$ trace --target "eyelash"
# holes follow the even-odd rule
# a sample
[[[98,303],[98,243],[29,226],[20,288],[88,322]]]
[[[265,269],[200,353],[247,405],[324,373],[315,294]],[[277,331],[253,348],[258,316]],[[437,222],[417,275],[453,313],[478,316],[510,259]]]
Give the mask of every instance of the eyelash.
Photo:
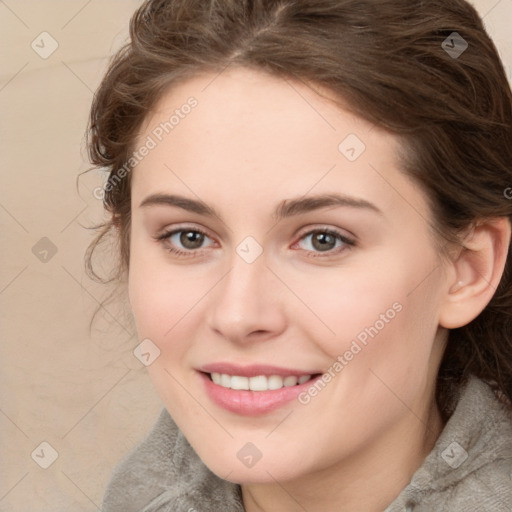
[[[339,232],[330,228],[318,228],[316,229],[310,230],[302,234],[296,244],[308,236],[318,233],[327,234],[333,236],[344,244],[344,246],[324,252],[320,251],[310,251],[306,250],[307,256],[312,258],[333,256],[356,246],[356,241],[343,235]],[[155,237],[155,239],[163,244],[172,236],[178,233],[189,231],[189,232],[198,233],[208,238],[211,238],[206,232],[198,228],[181,227],[181,228],[171,230]],[[164,246],[167,251],[178,256],[189,257],[195,257],[201,254],[201,249],[182,250],[175,247]]]

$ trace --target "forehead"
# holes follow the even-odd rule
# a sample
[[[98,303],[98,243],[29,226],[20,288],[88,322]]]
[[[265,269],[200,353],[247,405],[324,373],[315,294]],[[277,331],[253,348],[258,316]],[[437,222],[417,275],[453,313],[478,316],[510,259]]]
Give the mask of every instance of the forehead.
[[[224,203],[245,197],[249,201],[255,197],[259,197],[261,207],[267,197],[273,203],[285,190],[289,196],[337,191],[375,199],[394,207],[401,189],[409,201],[423,203],[421,191],[400,172],[397,154],[399,143],[395,136],[382,130],[330,101],[328,91],[245,68],[232,68],[218,74],[203,74],[174,86],[161,98],[151,115],[146,119],[138,138],[138,148],[151,138],[155,145],[136,167],[133,177],[133,194],[136,200],[147,194],[170,189],[212,196]]]

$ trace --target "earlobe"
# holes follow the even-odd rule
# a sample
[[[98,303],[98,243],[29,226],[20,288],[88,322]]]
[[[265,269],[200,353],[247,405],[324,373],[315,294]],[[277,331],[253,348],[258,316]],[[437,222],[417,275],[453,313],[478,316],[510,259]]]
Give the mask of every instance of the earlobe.
[[[461,249],[453,260],[449,263],[451,270],[445,298],[441,307],[439,322],[445,328],[456,328],[461,327],[469,323],[483,311],[492,298],[498,286],[504,271],[510,244],[511,232],[510,221],[505,217],[483,221],[476,225],[464,240]]]

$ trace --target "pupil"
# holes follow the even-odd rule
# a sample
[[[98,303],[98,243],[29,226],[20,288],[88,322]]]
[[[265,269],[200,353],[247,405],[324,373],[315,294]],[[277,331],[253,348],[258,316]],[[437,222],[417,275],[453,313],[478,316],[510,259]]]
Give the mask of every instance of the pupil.
[[[317,233],[313,238],[313,246],[317,249],[321,251],[329,250],[333,248],[335,244],[335,238],[331,235],[327,233]]]
[[[204,238],[202,234],[197,232],[191,231],[186,232],[182,232],[180,236],[180,241],[183,245],[185,247],[189,249],[193,249],[198,248],[202,245],[203,239]]]

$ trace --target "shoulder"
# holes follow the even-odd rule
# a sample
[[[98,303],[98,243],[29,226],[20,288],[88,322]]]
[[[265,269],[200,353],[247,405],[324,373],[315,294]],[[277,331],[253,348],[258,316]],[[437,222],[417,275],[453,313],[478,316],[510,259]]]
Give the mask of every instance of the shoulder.
[[[497,512],[508,512],[512,511],[512,459],[503,459],[494,461],[476,471],[463,480],[456,490],[455,495],[456,501],[464,507],[465,512],[469,512],[472,505],[475,510],[487,510]],[[471,499],[465,507],[465,500]],[[475,508],[475,504],[478,504],[478,508]]]
[[[512,411],[509,404],[500,401],[489,385],[482,380],[472,376],[461,388],[455,409],[432,450],[413,477],[410,483],[386,512],[410,511],[415,512],[447,511],[454,512],[479,512],[483,510],[495,512],[512,512]]]
[[[436,466],[430,466],[435,476],[432,485],[434,491],[432,495],[438,506],[442,504],[447,511],[475,512],[485,510],[496,512],[512,512],[512,412],[509,405],[501,402],[488,384],[482,380],[472,376],[463,389],[456,409],[440,437],[432,454],[436,460]]]
[[[166,410],[163,409],[153,427],[143,440],[128,453],[123,458],[114,469],[104,494],[102,511],[106,512],[137,511],[142,509],[151,497],[159,494],[164,490],[161,483],[174,479],[174,468],[170,463],[169,454],[173,453],[178,440],[179,430]]]
[[[512,484],[511,471],[512,459],[507,460],[502,459],[493,461],[469,474],[455,484],[437,490],[421,503],[421,507],[413,508],[414,512],[419,512],[435,510],[444,510],[452,512],[479,512],[483,511],[502,512],[512,512]]]
[[[192,510],[200,510],[204,512],[213,512],[219,510],[227,512],[241,512],[243,508],[238,486],[216,476],[207,468],[194,451],[165,408],[161,412],[156,422],[144,440],[122,459],[113,472],[105,492],[102,505],[102,512],[188,512]]]

